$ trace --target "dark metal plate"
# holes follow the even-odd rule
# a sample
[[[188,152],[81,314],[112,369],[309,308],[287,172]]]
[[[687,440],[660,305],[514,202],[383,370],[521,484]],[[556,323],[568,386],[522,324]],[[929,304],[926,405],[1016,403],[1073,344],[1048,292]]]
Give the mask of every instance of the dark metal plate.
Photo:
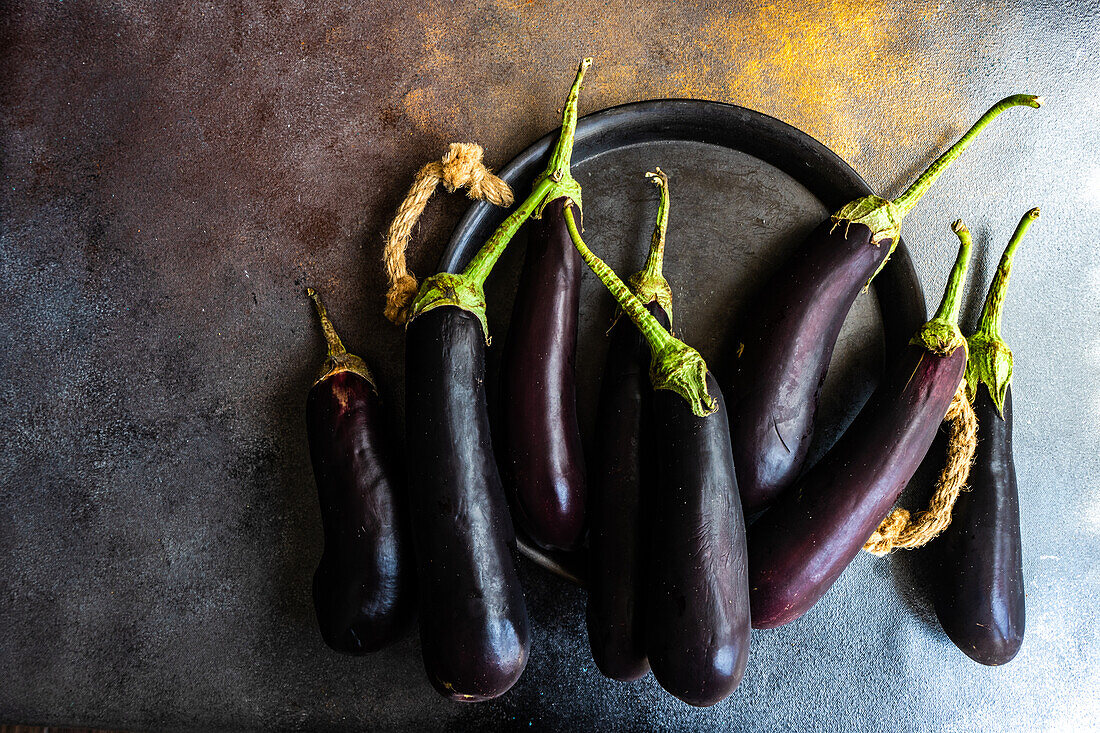
[[[696,100],[660,100],[619,106],[586,116],[578,122],[572,172],[583,187],[585,239],[624,278],[641,267],[647,251],[656,210],[657,190],[643,175],[658,165],[670,175],[671,211],[665,272],[673,288],[675,332],[701,351],[713,369],[721,369],[732,321],[769,275],[811,229],[844,203],[872,192],[854,170],[820,142],[781,121],[739,106]],[[922,289],[903,241],[869,292],[860,295],[845,322],[823,391],[818,432],[809,458],[812,462],[850,421],[877,381],[884,353],[899,350],[926,317]],[[604,336],[614,311],[613,301],[593,275],[582,286],[577,366],[579,415],[587,453],[591,456],[595,407],[606,348]],[[500,348],[506,335],[523,249],[523,232],[502,258],[487,286],[489,324],[494,338],[489,354],[490,402],[495,404]],[[507,214],[503,209],[479,203],[472,205],[454,231],[439,269],[459,271]],[[555,130],[529,147],[499,172],[521,198],[528,193],[533,179],[542,169],[557,135]],[[584,583],[584,556],[544,552],[520,538],[519,549],[535,563],[574,582]]]

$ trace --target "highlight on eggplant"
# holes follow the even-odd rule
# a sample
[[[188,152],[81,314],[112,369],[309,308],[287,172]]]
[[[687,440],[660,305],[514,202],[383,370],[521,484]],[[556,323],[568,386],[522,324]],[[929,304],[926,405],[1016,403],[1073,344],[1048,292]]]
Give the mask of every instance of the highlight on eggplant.
[[[634,681],[650,670],[645,648],[643,588],[648,539],[644,505],[652,499],[657,469],[651,413],[653,391],[647,376],[650,353],[640,332],[628,318],[617,317],[609,331],[609,343],[597,409],[597,450],[593,461],[589,500],[589,538],[586,625],[590,648],[597,667],[607,677],[621,681]],[[671,290],[662,273],[669,204],[668,178],[660,168],[646,176],[660,188],[657,220],[644,268],[626,280],[632,291],[666,331],[671,328]]]
[[[872,195],[849,203],[820,225],[772,276],[738,327],[735,366],[722,382],[729,397],[735,461],[745,513],[751,514],[766,507],[801,474],[813,433],[820,392],[842,324],[856,298],[885,264],[899,241],[901,223],[932,184],[994,118],[1007,109],[1018,106],[1038,108],[1043,100],[1031,95],[1013,95],[1002,100],[987,111],[970,130],[893,201]]]
[[[1038,207],[1023,215],[1001,258],[986,297],[978,330],[967,340],[970,352],[966,372],[967,392],[978,418],[978,446],[970,477],[970,491],[962,493],[956,503],[951,524],[932,546],[934,607],[944,631],[967,656],[984,665],[999,665],[1011,661],[1021,648],[1025,627],[1025,601],[1019,503],[1012,445],[1012,352],[1001,336],[1000,326],[1007,286],[1016,249],[1039,212]]]
[[[651,352],[650,377],[654,388],[652,415],[658,459],[657,482],[652,491],[652,516],[661,518],[649,523],[649,574],[644,581],[646,654],[657,682],[678,699],[695,706],[711,706],[733,693],[743,677],[749,652],[750,623],[744,518],[741,509],[722,394],[701,355],[668,332],[606,264],[592,253],[582,240],[571,211],[565,213],[571,237],[582,258],[606,286],[642,334]]]
[[[477,701],[497,697],[512,687],[526,667],[530,646],[529,620],[512,553],[515,537],[492,445],[485,387],[485,350],[489,335],[485,313],[484,283],[512,237],[524,221],[563,191],[554,169],[537,181],[531,194],[502,223],[461,273],[439,273],[423,281],[412,306],[406,334],[406,428],[410,481],[410,505],[420,589],[420,629],[423,658],[429,678],[439,693],[458,701]],[[571,139],[575,127],[563,127],[562,136]],[[578,81],[591,61],[586,58],[578,72]],[[566,117],[575,116],[575,102],[567,106]]]
[[[582,264],[565,227],[564,210],[571,203],[580,207],[580,186],[569,173],[580,89],[587,63],[582,63],[566,103],[562,134],[540,179],[554,179],[556,188],[532,215],[523,265],[502,357],[501,394],[503,424],[501,468],[515,517],[529,539],[542,548],[569,551],[578,549],[584,540],[587,490],[584,458],[577,415],[575,364]]]
[[[328,352],[320,374],[309,391],[306,404],[306,419],[311,457],[319,498],[324,533],[324,550],[313,580],[312,595],[322,638],[333,649],[354,655],[375,651],[396,639],[411,624],[415,611],[415,578],[405,503],[406,486],[402,466],[397,459],[388,422],[372,376],[361,358],[347,352],[330,319],[318,293],[309,288],[327,343]]]
[[[753,524],[749,532],[748,553],[753,628],[774,628],[798,619],[823,597],[879,526],[923,460],[963,379],[967,361],[967,345],[957,325],[962,287],[970,252],[970,238],[960,236],[960,249],[937,314],[919,330],[904,353],[836,444]]]

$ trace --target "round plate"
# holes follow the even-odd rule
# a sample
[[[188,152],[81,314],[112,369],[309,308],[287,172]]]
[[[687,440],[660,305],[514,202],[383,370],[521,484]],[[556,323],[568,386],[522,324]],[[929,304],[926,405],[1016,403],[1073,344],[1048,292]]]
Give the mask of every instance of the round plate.
[[[749,298],[770,296],[757,290],[811,230],[845,203],[873,192],[852,168],[817,140],[774,118],[733,105],[697,100],[660,100],[623,105],[586,116],[578,122],[571,171],[582,187],[585,242],[624,278],[644,264],[656,213],[657,189],[643,175],[658,166],[669,174],[671,198],[665,273],[673,288],[674,331],[701,352],[713,370],[721,374],[733,322]],[[818,427],[808,461],[814,461],[849,423],[879,379],[884,353],[898,352],[925,319],[924,295],[903,241],[869,290],[858,298],[844,324],[822,393]],[[587,456],[592,455],[595,408],[606,349],[605,333],[614,314],[614,302],[594,276],[587,276],[582,285],[577,362],[578,413]],[[486,284],[489,325],[493,338],[488,367],[490,408],[496,415],[500,346],[506,337],[526,237],[522,229]],[[440,270],[459,271],[506,216],[506,210],[481,202],[472,205],[455,229],[441,261]],[[522,200],[543,168],[558,134],[557,129],[526,149],[499,172]],[[584,583],[584,553],[545,553],[520,536],[519,550],[539,565],[573,582]]]

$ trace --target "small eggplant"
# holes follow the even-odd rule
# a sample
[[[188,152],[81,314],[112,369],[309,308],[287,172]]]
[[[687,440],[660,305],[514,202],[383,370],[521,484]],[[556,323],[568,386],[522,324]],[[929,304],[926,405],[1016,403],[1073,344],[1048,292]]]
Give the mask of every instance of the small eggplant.
[[[558,196],[547,200],[533,213],[524,263],[502,359],[503,474],[516,519],[532,541],[544,549],[576,550],[584,540],[586,487],[584,460],[576,409],[575,358],[580,288],[581,262],[570,240],[564,219],[565,207],[572,202],[580,207],[580,187],[570,174],[573,134],[561,136],[543,178],[554,174]],[[576,111],[581,84],[588,65],[587,59],[580,67],[566,103],[566,110]]]
[[[934,606],[942,627],[955,644],[972,659],[986,665],[1001,665],[1013,659],[1021,647],[1025,626],[1025,610],[1019,504],[1012,446],[1012,353],[999,334],[1001,314],[1015,250],[1031,223],[1039,216],[1039,208],[1024,214],[1000,261],[985,302],[978,331],[967,340],[970,352],[966,373],[967,393],[978,419],[978,444],[970,476],[970,491],[961,493],[956,503],[951,524],[932,546],[936,567],[933,583]]]
[[[730,406],[734,453],[744,510],[750,515],[764,508],[798,477],[803,467],[814,428],[819,396],[839,331],[857,295],[883,267],[899,240],[901,222],[933,182],[955,160],[989,122],[1007,108],[1022,105],[1039,108],[1042,99],[1027,95],[1013,95],[995,105],[894,202],[871,195],[844,206],[810,235],[785,265],[775,272],[739,329],[736,367],[724,383]]]
[[[772,628],[791,622],[804,614],[825,594],[878,527],[923,460],[963,379],[967,358],[967,345],[958,328],[959,294],[970,252],[970,240],[960,232],[961,222],[955,222],[962,243],[937,315],[919,330],[897,364],[869,399],[846,432],[818,463],[789,488],[750,528],[748,544],[750,590],[753,628]]]
[[[650,414],[653,391],[648,379],[649,350],[639,330],[630,320],[619,317],[612,326],[597,410],[598,445],[589,500],[590,511],[588,597],[586,619],[589,642],[596,665],[605,676],[621,681],[637,680],[649,670],[645,649],[645,629],[642,590],[648,540],[644,518],[644,504],[652,496],[658,466]],[[645,268],[626,282],[664,329],[670,329],[671,293],[662,273],[663,255],[668,216],[667,176],[659,169],[646,175],[661,187],[657,222]]]
[[[567,223],[575,246],[643,335],[651,351],[650,378],[655,391],[652,410],[659,461],[657,482],[653,489],[649,552],[652,569],[644,584],[646,652],[658,684],[681,700],[696,706],[711,706],[730,695],[743,678],[749,650],[750,626],[744,520],[739,501],[728,426],[720,390],[699,353],[666,331],[615,273],[585,246],[570,211],[566,210]]]
[[[406,356],[406,421],[412,527],[420,585],[420,628],[423,658],[429,678],[440,694],[459,701],[477,701],[498,697],[519,679],[528,659],[530,644],[529,621],[511,550],[515,537],[492,447],[485,386],[485,349],[488,337],[483,284],[517,229],[549,200],[563,196],[554,167],[538,180],[530,196],[503,222],[461,273],[439,273],[425,280],[413,303],[407,329]],[[566,107],[562,136],[571,143],[576,123],[575,95]]]
[[[315,305],[329,349],[322,371],[307,396],[306,415],[311,458],[318,490],[324,533],[324,550],[313,580],[313,600],[323,640],[334,650],[359,655],[379,649],[394,640],[413,620],[415,604],[414,568],[405,509],[405,483],[384,418],[383,407],[371,375],[362,359],[347,352],[329,319],[319,295],[312,288],[307,291]]]

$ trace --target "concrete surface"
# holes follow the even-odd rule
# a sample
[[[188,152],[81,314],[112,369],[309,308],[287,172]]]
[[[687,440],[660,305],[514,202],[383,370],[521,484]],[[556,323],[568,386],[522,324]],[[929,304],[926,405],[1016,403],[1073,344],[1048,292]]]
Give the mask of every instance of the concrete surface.
[[[0,21],[0,478],[0,721],[166,730],[525,728],[1074,730],[1100,726],[1100,581],[1096,548],[1100,527],[1100,268],[1094,250],[1100,228],[1100,3],[924,3],[912,1],[653,4],[629,0],[607,18],[604,4],[481,2],[47,2],[10,1]],[[625,101],[673,96],[731,101],[782,118],[830,145],[883,194],[892,195],[992,102],[1013,91],[1044,94],[1043,111],[1012,110],[947,174],[907,222],[905,234],[927,293],[939,293],[955,246],[948,223],[962,215],[975,233],[979,257],[965,317],[972,324],[993,265],[1021,212],[1038,204],[1044,212],[1017,257],[1004,330],[1017,358],[1014,391],[1029,631],[1019,658],[1003,669],[981,669],[956,650],[936,626],[904,557],[893,563],[863,556],[812,614],[787,629],[754,635],[753,666],[737,696],[707,711],[693,710],[663,695],[650,678],[629,686],[604,681],[590,662],[581,617],[584,595],[525,563],[521,568],[535,627],[532,662],[518,686],[500,701],[470,707],[445,702],[423,680],[415,635],[367,660],[337,657],[320,645],[307,592],[321,532],[301,421],[304,396],[321,353],[321,338],[301,289],[307,282],[322,289],[348,344],[370,361],[391,398],[401,394],[400,333],[381,318],[381,233],[415,170],[455,139],[482,142],[497,166],[554,126],[577,58],[595,56],[581,105],[584,113]],[[452,196],[430,206],[410,260],[417,273],[432,268],[465,202]]]

